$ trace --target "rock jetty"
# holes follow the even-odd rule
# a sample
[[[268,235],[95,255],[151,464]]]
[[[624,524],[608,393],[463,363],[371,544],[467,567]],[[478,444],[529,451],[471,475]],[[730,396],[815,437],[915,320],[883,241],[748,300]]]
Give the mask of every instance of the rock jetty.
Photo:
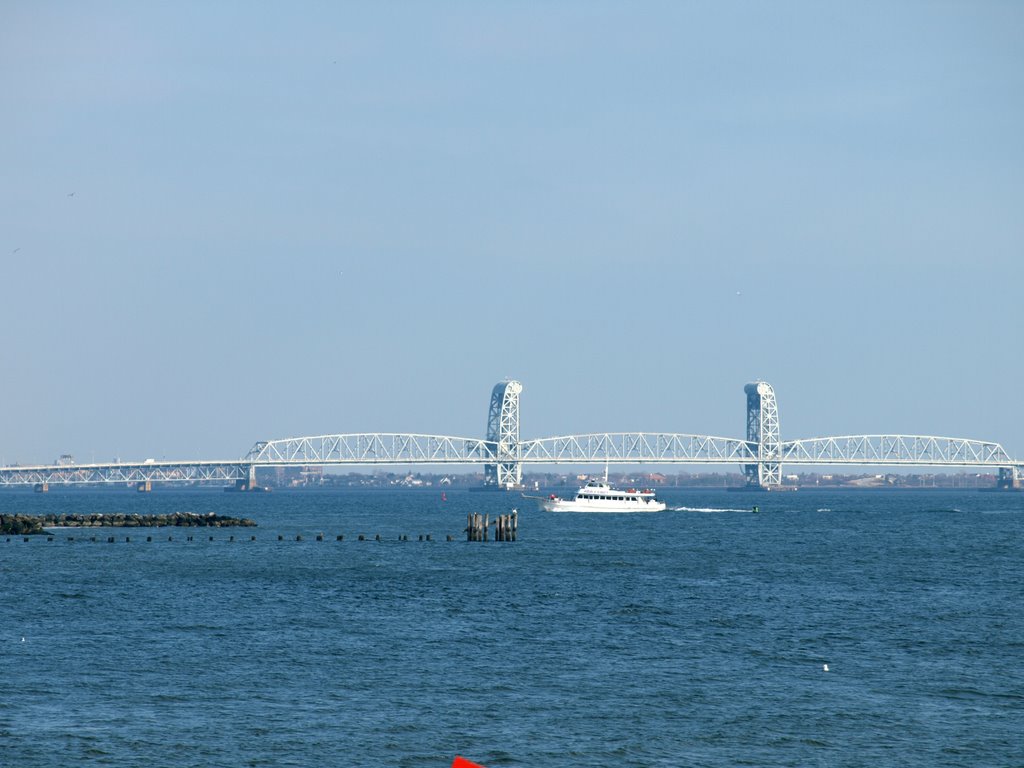
[[[55,514],[40,516],[0,514],[0,534],[40,534],[50,527],[255,527],[256,523],[252,519],[231,517],[214,513],[200,514],[192,512],[180,512],[175,513],[152,515],[124,514]]]

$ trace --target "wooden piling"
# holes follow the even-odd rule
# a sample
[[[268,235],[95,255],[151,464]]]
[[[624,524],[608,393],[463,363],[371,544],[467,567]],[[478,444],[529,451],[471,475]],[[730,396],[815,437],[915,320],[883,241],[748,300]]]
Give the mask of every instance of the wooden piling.
[[[336,541],[342,541],[344,540],[344,536],[342,534],[338,534],[336,538]]]

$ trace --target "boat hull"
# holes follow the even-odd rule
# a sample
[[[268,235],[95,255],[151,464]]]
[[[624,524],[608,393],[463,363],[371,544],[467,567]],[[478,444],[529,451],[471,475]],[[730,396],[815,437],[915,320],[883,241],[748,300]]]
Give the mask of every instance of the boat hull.
[[[647,513],[664,511],[667,507],[664,502],[653,501],[625,504],[621,503],[607,504],[582,502],[574,500],[555,499],[542,502],[541,507],[544,511],[553,512],[592,513]]]

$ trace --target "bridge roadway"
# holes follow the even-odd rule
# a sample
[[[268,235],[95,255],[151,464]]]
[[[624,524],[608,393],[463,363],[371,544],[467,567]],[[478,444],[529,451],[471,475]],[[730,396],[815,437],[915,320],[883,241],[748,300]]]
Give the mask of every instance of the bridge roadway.
[[[59,462],[52,465],[0,467],[0,486],[65,484],[134,483],[148,488],[152,482],[232,482],[239,488],[254,487],[258,467],[316,466],[449,465],[484,466],[486,482],[502,487],[513,487],[521,481],[523,465],[592,464],[741,465],[751,487],[773,488],[781,484],[783,464],[808,466],[845,465],[888,467],[948,467],[999,470],[1001,487],[1020,487],[1024,464],[1011,458],[999,443],[962,438],[909,435],[859,435],[782,441],[780,437],[778,411],[773,388],[765,381],[745,385],[747,404],[747,439],[673,433],[622,432],[585,434],[521,440],[519,434],[519,403],[522,384],[507,380],[494,386],[490,403],[486,438],[396,433],[333,434],[258,442],[243,458],[220,461],[155,461],[76,464]]]
[[[0,467],[0,485],[193,482],[250,483],[256,468],[298,466],[449,465],[474,466],[503,462],[531,465],[585,464],[746,465],[758,463],[758,443],[734,438],[672,433],[625,432],[572,435],[522,441],[500,452],[498,442],[464,437],[390,433],[336,434],[258,442],[243,459],[219,461],[157,461]],[[959,438],[901,435],[861,435],[784,441],[781,445],[780,463],[803,466],[850,465],[889,467],[951,467],[995,470],[1013,468],[1019,477],[1024,465],[1014,461],[998,443]]]

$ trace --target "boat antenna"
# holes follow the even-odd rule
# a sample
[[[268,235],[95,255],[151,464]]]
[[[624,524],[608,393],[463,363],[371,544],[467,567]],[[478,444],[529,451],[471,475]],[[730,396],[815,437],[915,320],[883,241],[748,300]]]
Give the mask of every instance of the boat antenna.
[[[609,473],[609,468],[608,461],[606,458],[604,473],[604,483],[608,485]]]

